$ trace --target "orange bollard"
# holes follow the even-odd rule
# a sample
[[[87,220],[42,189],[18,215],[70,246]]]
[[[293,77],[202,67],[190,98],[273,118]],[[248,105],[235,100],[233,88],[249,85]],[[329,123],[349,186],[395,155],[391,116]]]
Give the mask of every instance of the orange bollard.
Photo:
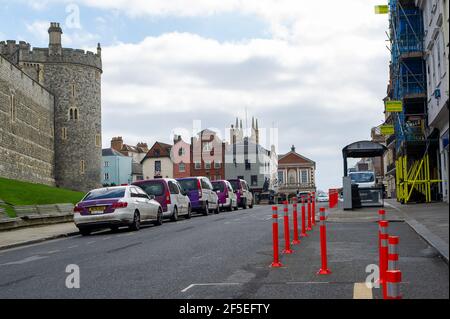
[[[308,237],[308,235],[306,232],[306,215],[305,198],[303,195],[301,198],[302,204],[301,211],[302,225],[301,236],[304,237]]]
[[[288,207],[288,203],[289,202],[285,201],[284,214],[284,230],[285,244],[285,248],[282,252],[282,253],[287,254],[291,254],[294,252],[293,251],[290,246],[290,237],[289,222]]]
[[[310,195],[308,195],[307,200],[307,216],[308,220],[307,229],[305,230],[310,231],[312,230],[311,215],[311,199]]]
[[[326,223],[325,208],[320,208],[320,234],[321,252],[321,256],[322,264],[321,268],[318,272],[317,274],[322,275],[332,274],[330,273],[332,272],[328,269],[327,260],[327,254],[326,233]]]
[[[384,220],[379,222],[380,235],[380,239],[381,243],[379,260],[380,280],[381,285],[382,284],[383,295],[384,299],[387,295],[387,287],[385,279],[387,269],[388,265],[388,230],[389,222]]]
[[[294,203],[293,204],[293,214],[294,238],[292,242],[293,246],[294,245],[300,244],[300,241],[298,231],[298,221],[297,202],[297,198],[293,198]]]
[[[402,272],[399,270],[390,270],[386,271],[386,281],[385,285],[387,286],[386,291],[386,295],[385,293],[384,299],[402,299],[402,297],[400,293],[400,284],[402,280]]]
[[[316,220],[315,222],[316,216],[316,204],[315,200],[316,202],[315,192],[312,192],[312,226],[316,226]]]
[[[271,267],[275,268],[282,267],[282,265],[279,260],[279,254],[278,233],[278,207],[273,205],[272,209],[273,215],[272,213],[273,223],[273,261],[271,265]]]

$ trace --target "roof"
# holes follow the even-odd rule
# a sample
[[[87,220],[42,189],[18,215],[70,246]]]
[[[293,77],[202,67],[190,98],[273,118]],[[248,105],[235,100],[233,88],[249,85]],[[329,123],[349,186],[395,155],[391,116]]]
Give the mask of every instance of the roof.
[[[375,142],[369,141],[359,141],[348,145],[342,149],[344,158],[355,158],[376,157],[383,156],[383,155],[387,149],[384,145]]]
[[[150,158],[153,158],[170,157],[170,153],[171,151],[172,145],[157,141],[154,144],[144,157],[141,162],[142,164],[146,159]],[[156,151],[160,151],[158,155]]]
[[[315,162],[312,160],[294,151],[291,151],[287,153],[282,155],[280,155],[278,156],[278,160],[279,164],[283,164],[281,161],[283,160],[291,162],[297,158],[298,159],[300,163],[307,163],[314,164],[315,166]]]
[[[111,148],[106,148],[108,149],[102,149],[102,156],[126,156],[124,155],[118,151],[115,150]]]

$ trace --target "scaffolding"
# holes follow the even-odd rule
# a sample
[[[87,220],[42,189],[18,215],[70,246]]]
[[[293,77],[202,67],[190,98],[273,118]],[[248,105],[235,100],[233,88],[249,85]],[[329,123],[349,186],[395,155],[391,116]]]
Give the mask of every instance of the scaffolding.
[[[434,163],[430,158],[430,151],[434,146],[433,141],[427,138],[426,83],[426,75],[423,44],[424,30],[421,10],[415,6],[415,0],[389,0],[389,18],[391,51],[390,81],[388,99],[402,101],[403,108],[402,112],[392,113],[392,117],[395,133],[395,148],[397,156],[396,163],[396,184],[397,200],[402,203],[417,202],[431,202],[433,198],[433,184],[440,182],[435,177]]]

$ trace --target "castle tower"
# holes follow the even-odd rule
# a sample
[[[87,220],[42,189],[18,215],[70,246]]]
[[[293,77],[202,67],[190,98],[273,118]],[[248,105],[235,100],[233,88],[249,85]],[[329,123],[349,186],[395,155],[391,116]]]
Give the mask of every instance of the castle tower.
[[[55,109],[54,113],[55,123],[54,139],[55,143],[55,179],[58,186],[71,189],[86,191],[100,186],[101,174],[101,82],[102,66],[99,45],[96,54],[82,50],[77,50],[62,48],[61,41],[62,31],[58,23],[51,23],[49,30],[49,47],[46,55],[42,49],[38,51],[39,55],[34,52],[31,56],[43,65],[43,83],[55,96]]]

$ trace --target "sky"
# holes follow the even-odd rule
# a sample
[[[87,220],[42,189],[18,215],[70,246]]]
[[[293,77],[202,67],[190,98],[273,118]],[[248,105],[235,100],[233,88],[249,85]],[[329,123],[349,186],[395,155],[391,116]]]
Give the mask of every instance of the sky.
[[[278,130],[277,153],[284,154],[294,145],[297,152],[315,161],[317,165],[316,183],[318,188],[326,190],[340,185],[343,173],[342,148],[353,141],[370,139],[370,129],[384,122],[383,105],[388,77],[389,52],[386,47],[387,15],[374,15],[374,6],[381,3],[377,0],[325,0],[321,1],[299,0],[83,0],[75,1],[53,0],[0,0],[0,41],[9,39],[26,41],[33,47],[46,47],[48,43],[48,27],[50,22],[60,22],[63,30],[63,46],[95,51],[97,43],[101,43],[103,67],[102,84],[102,123],[103,147],[109,147],[112,136],[122,136],[126,144],[146,142],[151,146],[156,140],[170,143],[173,133],[181,134],[186,140],[192,134],[195,121],[201,121],[201,128],[216,128],[226,137],[227,130],[238,115],[250,125],[252,115],[259,119],[259,127],[268,131],[275,126]]]

